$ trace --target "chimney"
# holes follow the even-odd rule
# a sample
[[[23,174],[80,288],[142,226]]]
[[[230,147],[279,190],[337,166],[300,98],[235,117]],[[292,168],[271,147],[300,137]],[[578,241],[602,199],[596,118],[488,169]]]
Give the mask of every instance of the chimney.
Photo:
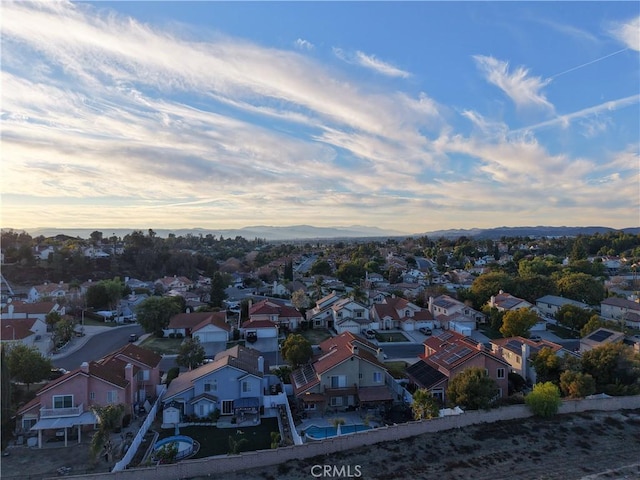
[[[8,314],[9,318],[12,318],[14,313],[14,308],[15,308],[13,304],[8,304]]]
[[[351,349],[352,354],[357,355],[359,351],[358,346],[356,344],[352,344]]]
[[[428,302],[428,310],[433,316],[433,304],[434,298],[431,296],[430,295]]]
[[[522,344],[522,359],[521,363],[522,367],[522,376],[527,380],[529,379],[528,368],[528,360],[530,356],[530,347],[527,343],[523,341]]]
[[[80,367],[81,371],[88,374],[89,372],[89,365],[86,361],[82,363]]]
[[[127,363],[125,367],[125,378],[132,386],[133,380],[133,367],[131,363]]]
[[[259,372],[264,373],[264,358],[263,356],[259,356],[257,360]]]

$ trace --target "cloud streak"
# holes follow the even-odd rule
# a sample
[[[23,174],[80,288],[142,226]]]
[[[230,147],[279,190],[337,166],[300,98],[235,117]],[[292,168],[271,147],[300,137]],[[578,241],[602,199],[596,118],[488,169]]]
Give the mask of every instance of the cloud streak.
[[[529,75],[529,70],[523,67],[518,67],[512,72],[510,72],[508,62],[502,61],[490,56],[478,55],[474,55],[474,59],[478,67],[484,74],[487,81],[501,89],[518,107],[543,107],[547,109],[553,110],[553,105],[549,102],[541,91],[545,86],[549,84],[550,80],[539,77],[533,77]]]

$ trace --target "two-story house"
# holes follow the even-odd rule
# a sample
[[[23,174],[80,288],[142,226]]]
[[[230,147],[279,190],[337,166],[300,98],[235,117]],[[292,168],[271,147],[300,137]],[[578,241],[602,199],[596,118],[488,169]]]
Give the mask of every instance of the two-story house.
[[[571,305],[583,309],[589,309],[589,306],[585,303],[559,296],[551,295],[546,295],[537,299],[536,300],[536,307],[542,316],[549,318],[554,318],[563,305]]]
[[[448,295],[441,295],[437,297],[429,297],[428,310],[436,321],[438,325],[445,329],[451,330],[468,335],[476,328],[477,324],[486,322],[486,316],[482,313],[475,310],[468,305]]]
[[[94,427],[97,421],[91,407],[113,404],[122,404],[125,408],[125,413],[134,413],[136,405],[155,395],[160,382],[159,367],[161,356],[133,344],[129,344],[98,361],[84,362],[80,367],[48,383],[36,393],[36,397],[17,411],[18,429],[28,433],[38,432],[38,446],[42,448],[43,436],[63,433],[66,447],[69,433],[76,429],[79,444],[83,429]]]
[[[389,329],[400,328],[406,331],[413,331],[423,327],[428,328],[434,328],[434,322],[431,314],[428,310],[423,309],[403,298],[393,295],[390,297],[383,297],[380,302],[374,303],[371,309],[371,324],[373,329]]]
[[[316,305],[311,309],[307,310],[306,315],[306,319],[312,324],[314,328],[328,328],[329,322],[333,321],[333,313],[331,306],[335,303],[340,300],[341,296],[336,293],[336,291],[332,291],[331,293],[317,300]]]
[[[28,294],[27,298],[29,302],[33,303],[49,299],[54,300],[57,298],[65,298],[69,293],[69,285],[63,282],[53,283],[46,282],[44,284],[31,287]]]
[[[265,393],[276,377],[268,374],[268,365],[260,351],[236,345],[215,355],[213,361],[195,369],[181,374],[171,382],[163,399],[163,424],[177,424],[184,420],[185,415],[206,418],[217,410],[224,416],[252,415],[257,419],[263,404]]]
[[[156,287],[164,292],[169,292],[167,291],[174,290],[180,292],[186,292],[194,286],[194,282],[187,278],[188,277],[174,275],[176,276],[170,277],[166,276],[155,281],[154,284]]]
[[[533,308],[533,304],[525,300],[504,292],[501,289],[497,295],[492,295],[488,303],[489,307],[494,308],[501,312],[511,311],[516,310],[522,308]]]
[[[506,361],[489,351],[481,344],[468,337],[453,331],[447,331],[439,335],[427,338],[424,342],[425,352],[419,361],[407,368],[407,374],[409,378],[416,386],[429,390],[442,404],[446,404],[447,400],[446,394],[450,380],[463,371],[472,367],[484,368],[489,377],[495,380],[499,389],[499,397],[504,398],[508,397],[508,373],[511,367]]]
[[[624,323],[625,326],[632,328],[640,328],[640,303],[632,301],[627,299],[615,297],[611,297],[601,301],[601,316],[606,319]]]
[[[264,299],[257,303],[250,306],[248,311],[249,319],[254,321],[259,320],[269,320],[278,325],[279,328],[284,331],[289,330],[296,330],[303,320],[302,314],[295,308],[287,303],[272,299]]]
[[[339,334],[350,332],[356,334],[370,327],[370,313],[368,307],[352,298],[342,298],[331,305],[332,315],[332,321],[329,322],[328,327],[333,328]]]
[[[559,353],[563,350],[563,346],[544,339],[537,341],[518,336],[516,337],[503,338],[491,340],[491,344],[492,352],[497,356],[505,360],[511,366],[510,371],[519,375],[534,385],[537,381],[535,369],[531,361],[534,356],[544,348],[548,348],[556,354],[563,355]]]
[[[319,346],[320,354],[314,358],[312,362],[292,372],[291,377],[295,396],[307,412],[324,412],[328,409],[341,410],[357,406],[371,406],[393,402],[396,397],[395,391],[392,384],[393,380],[382,362],[383,356],[381,349],[375,345],[349,332],[322,341]]]

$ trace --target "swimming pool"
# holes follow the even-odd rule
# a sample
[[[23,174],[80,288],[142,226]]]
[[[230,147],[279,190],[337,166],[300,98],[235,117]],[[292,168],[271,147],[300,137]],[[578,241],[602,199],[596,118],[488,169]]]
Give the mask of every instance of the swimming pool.
[[[338,435],[337,428],[332,426],[320,427],[313,425],[305,430],[305,434],[309,439],[316,440],[320,440],[336,436]],[[350,425],[340,425],[340,435],[355,433],[368,430],[372,428],[371,426],[362,424],[354,424]]]

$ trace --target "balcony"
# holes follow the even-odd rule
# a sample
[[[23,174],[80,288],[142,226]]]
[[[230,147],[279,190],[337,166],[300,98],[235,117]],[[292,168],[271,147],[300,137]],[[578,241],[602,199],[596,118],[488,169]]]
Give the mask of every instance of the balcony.
[[[84,411],[83,404],[81,404],[75,407],[57,408],[40,408],[40,419],[48,418],[73,417],[81,415]]]

